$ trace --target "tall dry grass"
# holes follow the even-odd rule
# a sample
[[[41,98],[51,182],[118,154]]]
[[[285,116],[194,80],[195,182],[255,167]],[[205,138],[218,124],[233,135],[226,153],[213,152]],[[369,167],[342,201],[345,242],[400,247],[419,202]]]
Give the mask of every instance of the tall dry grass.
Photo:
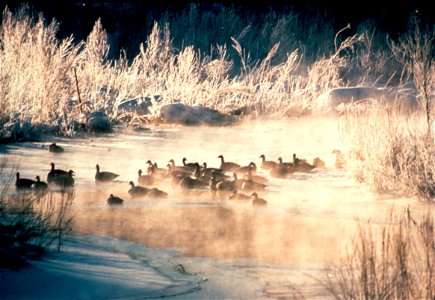
[[[434,95],[435,66],[434,61],[434,31],[421,31],[414,22],[413,26],[398,44],[392,43],[393,54],[404,66],[402,78],[413,80],[418,92],[416,103],[412,108],[399,99],[375,99],[363,106],[359,105],[349,105],[341,118],[341,128],[344,140],[351,146],[347,156],[347,169],[358,181],[367,183],[373,190],[395,192],[415,196],[426,201],[433,202],[435,195],[435,182],[433,176],[435,169],[434,158],[435,142],[433,129]]]
[[[35,123],[39,122],[59,126],[61,132],[74,135],[75,123],[82,123],[91,112],[102,110],[113,120],[120,121],[128,119],[116,108],[123,100],[158,95],[164,100],[159,105],[177,101],[192,105],[204,105],[227,113],[243,107],[251,107],[257,115],[276,116],[298,115],[312,112],[315,107],[315,98],[332,87],[344,84],[343,75],[349,66],[357,44],[362,44],[360,35],[351,36],[338,43],[337,51],[331,50],[334,36],[331,28],[321,20],[307,20],[296,14],[281,15],[272,13],[263,18],[261,24],[246,23],[232,9],[223,9],[216,15],[203,15],[198,11],[192,10],[178,17],[165,17],[155,23],[146,41],[140,44],[137,55],[130,61],[122,50],[117,59],[109,59],[110,45],[108,35],[102,25],[101,20],[97,20],[92,31],[85,41],[75,41],[73,36],[61,41],[55,39],[59,24],[54,20],[49,24],[43,17],[33,18],[25,7],[14,14],[5,8],[0,33],[0,107],[3,120]],[[205,27],[210,22],[216,22],[216,29],[225,31],[212,36],[203,34]],[[179,23],[189,20],[188,30],[181,35]],[[229,35],[233,38],[217,43],[211,39]],[[175,47],[173,42],[183,36],[183,45]],[[308,34],[314,36],[309,39],[302,39]],[[317,50],[313,60],[313,47]],[[163,23],[166,19],[173,23]],[[200,49],[211,49],[206,52]]]
[[[369,223],[365,224],[359,223],[359,230],[348,252],[343,256],[339,266],[330,266],[325,269],[325,276],[320,281],[335,299],[425,299],[429,300],[435,298],[435,234],[434,217],[433,212],[422,216],[420,221],[415,221],[409,210],[398,213],[390,212],[386,225],[373,224]]]

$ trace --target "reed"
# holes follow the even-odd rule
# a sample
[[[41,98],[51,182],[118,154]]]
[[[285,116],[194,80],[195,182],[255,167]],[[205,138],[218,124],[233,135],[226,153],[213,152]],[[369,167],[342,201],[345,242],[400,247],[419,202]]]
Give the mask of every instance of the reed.
[[[435,262],[435,232],[433,212],[425,214],[418,223],[413,217],[408,209],[399,213],[390,212],[385,225],[373,224],[369,222],[365,224],[359,222],[358,232],[347,254],[343,255],[342,260],[338,266],[330,266],[325,268],[324,278],[320,280],[324,286],[335,299],[433,299],[435,292],[435,276],[434,272]]]

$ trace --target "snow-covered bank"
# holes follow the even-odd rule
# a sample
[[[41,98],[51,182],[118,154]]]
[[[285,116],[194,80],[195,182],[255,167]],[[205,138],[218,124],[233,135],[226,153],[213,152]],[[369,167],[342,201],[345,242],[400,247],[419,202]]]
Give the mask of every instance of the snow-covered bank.
[[[18,270],[0,269],[0,299],[6,299],[146,299],[159,298],[182,299],[274,299],[281,296],[288,297],[295,294],[294,286],[301,292],[313,299],[326,296],[324,290],[319,290],[319,286],[304,275],[316,276],[319,270],[315,268],[306,267],[302,270],[298,267],[273,266],[247,259],[233,260],[219,260],[211,258],[186,257],[181,255],[183,251],[175,249],[151,249],[142,245],[109,237],[83,236],[72,236],[67,238],[62,251],[49,254],[40,261],[30,261],[28,266]]]
[[[159,260],[154,251],[140,245],[107,237],[97,237],[84,236],[67,238],[62,252],[54,252],[46,256],[40,261],[31,261],[29,265],[17,271],[13,271],[6,269],[0,269],[0,299],[110,299],[115,298],[130,299],[159,298],[190,293],[199,289],[202,278],[182,272],[181,266],[171,269],[171,262],[166,266],[157,266]]]

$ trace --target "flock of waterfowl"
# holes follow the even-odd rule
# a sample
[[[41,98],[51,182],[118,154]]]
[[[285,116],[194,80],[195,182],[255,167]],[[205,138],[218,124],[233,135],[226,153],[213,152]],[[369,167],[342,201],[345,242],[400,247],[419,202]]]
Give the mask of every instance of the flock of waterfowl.
[[[167,192],[152,186],[167,181],[184,193],[199,193],[210,192],[213,200],[225,200],[244,202],[257,206],[265,206],[268,202],[258,195],[267,189],[269,178],[288,178],[297,172],[311,172],[316,169],[325,168],[325,162],[319,158],[315,158],[312,164],[294,154],[291,162],[285,162],[280,156],[277,161],[267,160],[263,153],[259,158],[261,159],[260,168],[262,172],[259,172],[254,161],[245,166],[235,162],[225,161],[224,156],[219,154],[220,164],[219,168],[208,167],[206,161],[201,165],[197,162],[187,162],[187,158],[182,158],[182,164],[176,165],[173,159],[169,160],[166,168],[161,168],[150,160],[146,162],[147,166],[145,174],[141,168],[137,174],[137,184],[133,181],[129,181],[128,194],[132,197],[164,198],[168,196]],[[66,187],[74,186],[74,171],[57,169],[52,161],[50,170],[47,175],[47,182],[41,181],[40,176],[36,176],[36,180],[21,177],[18,171],[15,185],[17,189],[31,189],[37,191],[46,191],[50,184]],[[98,163],[96,165],[95,182],[112,182],[120,175],[109,171],[102,171]],[[122,204],[125,200],[111,193],[107,200],[107,204]],[[61,153],[64,149],[54,143],[49,146],[49,152]]]

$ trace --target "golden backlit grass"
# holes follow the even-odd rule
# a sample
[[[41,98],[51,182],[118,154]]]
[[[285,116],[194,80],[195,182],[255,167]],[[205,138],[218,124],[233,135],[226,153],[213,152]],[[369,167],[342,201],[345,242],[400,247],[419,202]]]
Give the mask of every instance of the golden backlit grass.
[[[325,278],[321,281],[335,299],[432,299],[435,295],[435,232],[433,212],[429,212],[418,221],[414,220],[409,210],[402,213],[391,213],[387,220],[387,225],[365,224],[360,224],[359,234],[355,238],[352,246],[342,260],[339,266],[326,268]]]
[[[337,49],[331,53],[318,53],[316,62],[307,64],[305,46],[295,47],[299,42],[276,38],[285,35],[286,29],[296,26],[297,19],[292,14],[277,20],[278,24],[269,24],[273,18],[268,19],[263,26],[271,29],[275,38],[263,45],[270,45],[262,59],[251,59],[251,49],[244,48],[240,42],[250,34],[250,26],[246,27],[227,44],[211,44],[209,53],[203,53],[194,46],[188,44],[180,49],[173,48],[169,22],[162,25],[156,21],[146,41],[140,44],[137,55],[129,60],[122,49],[117,58],[109,59],[110,42],[100,20],[95,23],[93,30],[84,41],[75,41],[73,35],[61,41],[56,38],[59,24],[54,20],[48,24],[41,14],[37,19],[30,16],[27,9],[23,8],[15,14],[5,8],[0,31],[0,105],[1,117],[5,120],[19,118],[19,122],[44,123],[59,126],[62,132],[71,134],[71,121],[82,122],[89,112],[104,110],[110,118],[120,121],[126,118],[115,108],[122,100],[158,95],[163,99],[159,105],[176,102],[192,105],[203,105],[227,113],[243,107],[248,107],[259,115],[284,117],[310,113],[316,109],[316,97],[333,87],[345,84],[341,75],[353,64],[352,60],[368,59],[367,53],[360,50],[368,46],[359,34],[349,37],[337,45]],[[323,33],[310,39],[325,45],[333,44],[332,37]],[[220,16],[236,22],[236,16],[229,15],[232,11],[226,11]],[[155,113],[158,107],[156,103],[150,113]],[[359,52],[357,56],[350,54]]]

